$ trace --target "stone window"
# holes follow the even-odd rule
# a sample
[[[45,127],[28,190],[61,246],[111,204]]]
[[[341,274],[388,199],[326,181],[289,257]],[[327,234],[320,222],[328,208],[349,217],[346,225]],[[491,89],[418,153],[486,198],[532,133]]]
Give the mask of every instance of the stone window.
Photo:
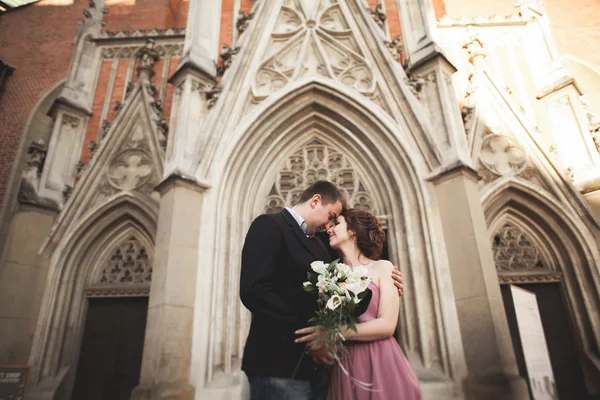
[[[263,212],[270,213],[278,213],[285,207],[294,205],[304,190],[313,183],[319,180],[327,180],[332,182],[340,188],[348,201],[350,207],[357,208],[376,213],[374,203],[371,196],[363,185],[357,172],[348,158],[342,153],[330,146],[323,144],[317,140],[315,140],[295,152],[287,158],[280,170],[277,179],[270,192]]]
[[[151,280],[152,268],[148,253],[145,247],[134,237],[129,237],[115,248],[106,261],[106,265],[102,271],[99,284],[126,284],[149,283]]]

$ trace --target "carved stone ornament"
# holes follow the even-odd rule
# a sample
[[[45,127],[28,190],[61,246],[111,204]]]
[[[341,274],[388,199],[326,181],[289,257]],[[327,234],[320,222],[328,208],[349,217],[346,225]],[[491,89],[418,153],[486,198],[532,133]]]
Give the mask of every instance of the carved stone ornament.
[[[513,176],[517,175],[523,171],[527,165],[527,157],[523,148],[510,136],[497,134],[491,134],[484,138],[482,143],[482,147],[480,155],[480,161],[487,169],[497,175],[504,176],[508,175]]]
[[[254,15],[251,11],[247,16],[243,11],[240,10],[238,14],[238,18],[236,22],[236,27],[239,34],[243,33],[248,27],[250,22],[251,21]]]
[[[319,180],[328,180],[337,185],[344,193],[350,207],[357,208],[376,213],[374,203],[371,196],[362,184],[360,178],[348,159],[344,154],[329,146],[323,144],[315,140],[292,154],[285,162],[279,172],[278,177],[267,199],[264,210],[267,214],[281,211],[285,207],[295,204],[304,190],[313,183]]]
[[[339,5],[339,0],[333,0],[326,2],[317,2],[310,0],[303,0],[297,2],[287,1],[280,11],[266,56],[253,82],[252,94],[255,102],[259,102],[289,83],[306,76],[321,76],[338,81],[347,86],[370,98],[376,92],[376,83],[373,72],[357,44],[350,26]]]
[[[100,55],[104,59],[128,59],[139,53],[144,46],[130,46],[119,45],[117,46],[109,46],[101,47]],[[160,57],[170,56],[173,57],[181,57],[183,52],[183,44],[160,44],[155,46],[156,51]]]
[[[222,63],[217,69],[217,75],[223,76],[225,72],[231,65],[233,61],[233,57],[238,54],[241,49],[240,47],[233,47],[233,48],[226,44],[224,44],[221,51],[220,55]]]
[[[539,250],[526,233],[519,228],[511,224],[507,224],[495,234],[492,245],[496,267],[498,271],[531,271],[550,270],[549,266],[544,263]]]
[[[101,127],[100,136],[100,140],[104,139],[106,136],[109,130],[110,130],[111,124],[108,120],[103,120]]]
[[[401,39],[402,38],[398,35],[391,41],[383,41],[390,52],[390,53],[395,60],[400,62],[402,57],[403,47]]]
[[[218,100],[221,93],[222,93],[222,89],[218,86],[214,86],[209,88],[205,91],[205,93],[207,101],[207,105],[208,109],[210,109],[215,105]]]
[[[417,75],[411,75],[411,76],[407,78],[406,77],[404,82],[408,84],[411,91],[416,98],[420,100],[421,96],[421,92],[424,84],[425,84],[425,80],[421,77]]]
[[[98,190],[98,194],[94,199],[94,204],[101,203],[104,199],[122,191],[135,191],[150,195],[157,183],[157,181],[154,162],[150,154],[149,144],[143,132],[141,126],[132,132],[122,144],[120,150],[115,154],[111,158],[104,170],[104,179],[100,184]]]
[[[40,177],[42,172],[47,152],[47,147],[42,139],[31,143],[28,149],[27,156],[27,164],[30,171],[38,178]]]
[[[155,62],[159,60],[159,54],[155,47],[155,40],[149,37],[146,41],[146,45],[138,50],[136,58],[140,60],[140,64],[137,69],[138,76],[142,76],[143,73],[147,74],[145,78],[150,79],[155,74],[154,70],[154,66]]]
[[[134,190],[140,187],[149,179],[152,172],[152,164],[150,155],[143,151],[134,149],[129,149],[116,155],[107,171],[107,178],[111,185],[117,189],[122,190]]]
[[[121,243],[115,248],[106,261],[97,283],[104,284],[129,284],[150,283],[152,275],[152,267],[150,258],[146,249],[136,237],[131,237]]]
[[[380,28],[383,28],[386,20],[386,15],[384,11],[383,6],[382,4],[378,4],[375,9],[376,10],[370,10],[374,21],[375,21]]]

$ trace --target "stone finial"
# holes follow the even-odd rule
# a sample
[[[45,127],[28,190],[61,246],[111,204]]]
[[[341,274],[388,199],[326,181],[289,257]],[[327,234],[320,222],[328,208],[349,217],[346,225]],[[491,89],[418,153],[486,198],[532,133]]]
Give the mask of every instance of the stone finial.
[[[155,42],[151,37],[146,40],[146,45],[139,50],[137,54],[136,58],[140,59],[140,64],[137,69],[138,77],[139,79],[150,80],[155,73],[154,70],[154,66],[155,62],[159,59],[159,55],[158,51],[154,48]]]
[[[238,17],[236,23],[236,27],[239,34],[243,33],[247,28],[249,25],[250,19],[251,21],[254,15],[251,11],[247,16],[243,11],[239,10]]]

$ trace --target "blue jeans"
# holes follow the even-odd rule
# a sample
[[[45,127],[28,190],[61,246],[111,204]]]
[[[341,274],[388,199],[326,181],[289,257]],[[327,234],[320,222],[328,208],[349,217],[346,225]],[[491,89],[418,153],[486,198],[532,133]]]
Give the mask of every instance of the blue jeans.
[[[318,379],[308,380],[289,379],[273,377],[263,377],[249,376],[251,400],[326,400],[327,396],[329,381],[329,375],[325,373],[321,375]]]

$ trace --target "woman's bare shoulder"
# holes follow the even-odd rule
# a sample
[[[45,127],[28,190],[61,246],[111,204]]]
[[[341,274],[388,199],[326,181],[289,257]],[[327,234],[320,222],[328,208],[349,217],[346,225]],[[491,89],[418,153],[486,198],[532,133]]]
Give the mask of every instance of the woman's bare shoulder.
[[[383,273],[387,273],[391,274],[394,267],[392,263],[390,261],[386,260],[378,260],[374,262],[373,267],[375,269],[379,271],[377,272]]]

